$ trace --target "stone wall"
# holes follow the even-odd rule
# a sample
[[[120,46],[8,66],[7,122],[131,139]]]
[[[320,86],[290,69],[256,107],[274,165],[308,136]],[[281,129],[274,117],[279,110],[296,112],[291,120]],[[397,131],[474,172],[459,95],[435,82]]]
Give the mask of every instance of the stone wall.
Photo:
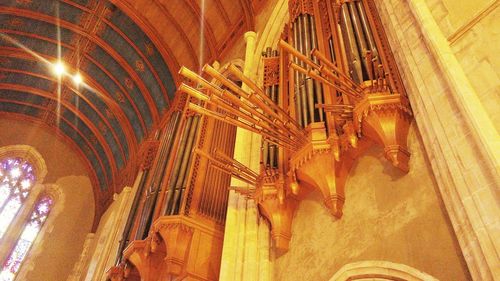
[[[476,87],[482,83],[486,86],[498,72],[486,70],[479,80],[474,78],[474,71],[470,72],[454,46],[471,35],[476,38],[469,41],[471,47],[463,49],[466,59],[478,59],[486,65],[499,60],[495,57],[500,45],[494,43],[496,38],[488,35],[497,33],[495,26],[491,26],[488,19],[497,9],[499,1],[484,7],[485,1],[475,1],[467,4],[462,1],[403,1],[385,0],[375,2],[410,99],[417,124],[445,206],[471,274],[475,280],[498,280],[500,273],[500,262],[498,258],[500,243],[498,228],[500,208],[496,193],[500,182],[499,169],[500,165],[498,125],[493,122],[499,111],[491,112],[488,107],[498,107],[498,101],[492,100],[485,101],[483,97],[487,93]],[[477,7],[459,16],[457,11],[467,5]],[[490,40],[493,48],[482,48],[481,44]],[[483,32],[475,32],[481,25]],[[496,78],[496,89],[499,82]]]
[[[500,33],[498,29],[500,25],[500,2],[495,0],[462,1],[450,0],[427,0],[425,1],[438,25],[443,34],[447,39],[451,48],[478,95],[484,107],[495,125],[497,132],[500,131],[500,112],[497,108],[500,103],[500,59],[497,54],[500,49]]]
[[[293,221],[290,250],[275,260],[275,281],[312,280],[329,280],[343,266],[349,263],[368,260],[380,260],[407,265],[427,273],[443,281],[458,281],[470,279],[467,269],[445,211],[418,133],[413,124],[409,137],[409,148],[412,154],[409,174],[403,174],[388,163],[384,157],[382,149],[374,147],[361,157],[353,168],[346,184],[346,199],[343,218],[336,220],[330,215],[322,202],[321,195],[316,192],[310,193],[305,200],[301,201]]]
[[[49,218],[41,233],[43,241],[39,241],[35,244],[30,253],[35,255],[27,257],[27,263],[20,273],[25,281],[46,280],[61,281],[66,280],[72,269],[73,265],[77,261],[87,234],[91,229],[94,216],[94,201],[93,192],[90,180],[84,165],[74,151],[60,139],[50,132],[29,122],[0,118],[0,147],[10,145],[16,145],[20,144],[32,146],[40,153],[45,162],[48,172],[42,184],[55,184],[61,193],[62,201],[56,201],[56,204],[62,204],[61,208],[53,219]],[[61,206],[55,205],[54,211]]]

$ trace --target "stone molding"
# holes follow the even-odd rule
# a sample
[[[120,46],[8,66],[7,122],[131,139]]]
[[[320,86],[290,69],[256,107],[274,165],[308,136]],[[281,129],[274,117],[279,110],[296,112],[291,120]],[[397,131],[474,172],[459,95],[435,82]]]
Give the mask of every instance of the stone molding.
[[[362,261],[348,264],[342,267],[329,281],[343,281],[373,278],[377,280],[396,280],[419,281],[439,281],[439,280],[427,274],[409,266],[402,264],[394,263],[386,261]]]

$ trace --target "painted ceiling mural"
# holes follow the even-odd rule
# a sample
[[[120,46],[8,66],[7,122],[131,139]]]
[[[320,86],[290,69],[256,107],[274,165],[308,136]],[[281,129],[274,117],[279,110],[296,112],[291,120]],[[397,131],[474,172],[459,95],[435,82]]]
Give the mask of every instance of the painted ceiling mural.
[[[94,184],[104,193],[110,186],[144,137],[167,109],[175,91],[175,83],[162,55],[148,35],[133,20],[107,0],[0,0],[0,113],[13,115],[60,129],[64,137],[71,140],[85,157],[95,174]],[[68,74],[81,73],[85,87],[71,83],[69,74],[58,79],[47,65],[47,61],[53,63],[57,61],[59,56],[64,63]]]

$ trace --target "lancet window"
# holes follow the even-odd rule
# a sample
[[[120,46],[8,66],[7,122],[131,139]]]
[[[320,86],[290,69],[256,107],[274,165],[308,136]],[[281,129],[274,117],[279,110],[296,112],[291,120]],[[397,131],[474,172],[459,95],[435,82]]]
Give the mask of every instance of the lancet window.
[[[34,192],[37,180],[35,173],[35,168],[31,165],[29,161],[19,157],[7,157],[0,161],[0,236],[2,257],[0,257],[2,264],[0,271],[0,281],[8,281],[15,280],[20,270],[40,232],[55,202],[51,196],[39,191]]]

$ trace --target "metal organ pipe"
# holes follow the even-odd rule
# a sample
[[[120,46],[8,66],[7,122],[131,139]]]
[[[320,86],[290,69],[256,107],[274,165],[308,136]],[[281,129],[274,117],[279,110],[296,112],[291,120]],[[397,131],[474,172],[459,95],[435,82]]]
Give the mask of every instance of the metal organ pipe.
[[[366,74],[369,66],[366,64],[366,60],[365,58],[368,50],[367,47],[367,43],[365,37],[363,33],[363,29],[360,21],[360,17],[357,8],[354,2],[347,3],[352,22],[353,24],[353,28],[359,51],[361,59],[360,60],[365,71],[362,72],[363,76],[363,80],[368,80]]]
[[[357,46],[353,28],[351,19],[348,8],[347,3],[344,3],[341,8],[341,12],[343,28],[342,29],[344,35],[344,39],[346,42],[346,52],[349,62],[349,66],[353,80],[358,83],[362,82],[362,73],[360,61],[360,55]]]
[[[311,23],[311,31],[312,29],[311,35],[312,33],[311,44],[312,50],[314,50],[318,48],[317,40],[316,27],[314,19],[312,16],[309,16]],[[321,83],[319,81],[315,81],[314,88],[315,86],[316,99],[316,103],[319,104],[323,104],[323,91]],[[322,108],[318,109],[318,114],[319,120],[316,120],[322,122],[324,119],[324,113]],[[318,60],[317,58],[313,56],[313,59],[314,63],[318,64]],[[312,52],[308,52],[309,55]]]
[[[366,36],[369,50],[371,50],[373,58],[378,60],[378,53],[373,36],[373,35],[369,26],[368,20],[362,3],[360,2],[362,1],[355,1],[360,17],[360,18],[364,33]]]
[[[140,223],[138,230],[136,234],[136,239],[143,239],[148,235],[149,227],[151,225],[156,202],[158,198],[159,191],[163,178],[165,168],[169,158],[170,151],[172,146],[178,123],[180,114],[179,112],[174,112],[165,130],[160,143],[158,155],[153,169],[151,184],[147,192],[146,200],[144,205]]]
[[[269,142],[263,139],[262,144],[262,158],[263,164],[265,168],[277,168],[277,159],[278,149],[276,145]],[[273,82],[272,84],[265,87],[265,92],[273,104],[279,106],[278,98],[279,90],[279,86]],[[268,58],[272,58],[272,57],[276,58],[279,56],[278,51],[272,49],[268,47],[264,56]]]
[[[314,86],[313,82],[310,77],[305,76],[305,94],[307,98],[307,104],[308,106],[307,111],[309,115],[309,119],[310,123],[315,122],[314,109]],[[304,33],[303,48],[303,54],[309,55],[311,51],[311,47],[310,43],[311,39],[310,18],[309,14],[301,14]]]
[[[298,71],[294,71],[295,87],[295,105],[296,117],[302,127],[305,127],[313,122],[324,121],[324,114],[323,109],[319,109],[314,106],[318,103],[323,103],[324,98],[322,85],[319,81],[315,81],[302,72]],[[314,16],[304,12],[299,14],[291,24],[293,33],[293,48],[306,57],[317,63],[317,59],[311,56],[311,51],[318,48],[318,42],[317,33]],[[295,55],[292,59],[292,63],[306,69],[306,62]]]
[[[188,138],[189,132],[192,126],[193,121],[193,117],[192,116],[185,118],[187,119],[185,125],[183,129],[182,134],[178,148],[175,156],[173,169],[168,180],[167,198],[165,204],[165,210],[164,214],[169,215],[173,206],[176,184],[177,180],[179,180],[179,174],[181,169],[182,161],[186,146],[188,142]]]
[[[118,266],[122,261],[123,256],[122,254],[129,241],[130,236],[133,224],[136,218],[138,209],[139,209],[140,200],[144,191],[145,184],[149,173],[149,169],[144,169],[141,176],[132,204],[129,216],[128,216],[126,224],[122,234],[122,238],[120,239],[120,243],[118,249],[117,256],[115,261],[115,265]]]
[[[193,116],[193,121],[189,133],[187,140],[188,140],[187,144],[183,152],[182,162],[179,175],[176,179],[174,199],[173,200],[173,205],[170,211],[169,215],[178,214],[182,200],[182,194],[187,184],[188,170],[190,166],[191,159],[193,154],[192,151],[193,146],[196,136],[200,116]]]
[[[303,122],[301,105],[300,86],[300,75],[298,71],[294,71],[294,78],[295,86],[294,91],[295,99],[294,97],[295,102],[296,112],[296,118],[301,127],[304,127],[305,125]],[[297,20],[292,24],[293,28],[293,39],[294,49],[298,49],[299,36],[298,25],[298,20]],[[299,63],[298,59],[297,57],[293,57],[293,62],[297,64]]]
[[[299,73],[299,89],[301,105],[302,116],[303,120],[302,122],[304,127],[309,124],[309,118],[307,110],[307,97],[305,81],[306,77],[303,73]],[[303,19],[300,15],[297,17],[298,25],[299,36],[298,46],[298,51],[304,55],[304,45],[303,41],[305,40],[304,33]],[[300,66],[304,67],[303,62],[299,61]]]

